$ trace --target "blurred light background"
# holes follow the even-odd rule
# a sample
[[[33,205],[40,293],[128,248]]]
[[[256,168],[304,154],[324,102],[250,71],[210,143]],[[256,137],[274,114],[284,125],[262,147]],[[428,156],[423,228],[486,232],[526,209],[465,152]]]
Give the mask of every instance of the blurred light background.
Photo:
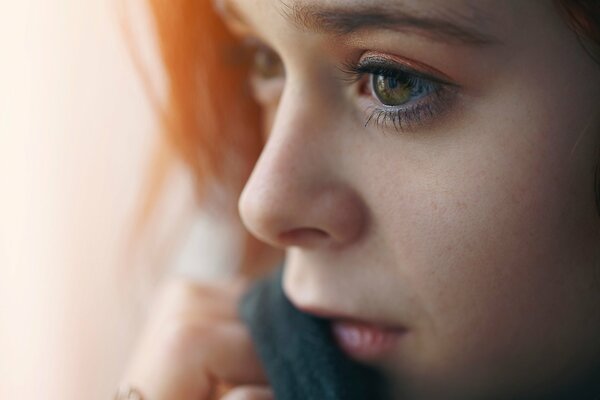
[[[109,399],[114,389],[143,316],[143,305],[164,265],[194,273],[196,259],[209,256],[196,243],[207,241],[204,218],[193,211],[189,180],[183,171],[170,185],[153,227],[154,239],[145,241],[146,249],[131,255],[128,249],[131,227],[147,181],[147,170],[158,134],[157,119],[123,33],[123,23],[126,19],[139,55],[160,96],[163,84],[151,26],[142,0],[0,0],[0,399]],[[161,253],[165,243],[180,243],[174,251]],[[186,230],[176,228],[185,220]],[[218,253],[219,245],[208,245]]]

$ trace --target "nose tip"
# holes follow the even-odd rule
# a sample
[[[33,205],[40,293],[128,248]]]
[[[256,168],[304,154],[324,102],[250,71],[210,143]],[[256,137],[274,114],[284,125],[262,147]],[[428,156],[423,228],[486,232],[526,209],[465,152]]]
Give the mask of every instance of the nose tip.
[[[278,237],[278,242],[285,246],[290,246],[313,247],[316,245],[329,239],[329,234],[321,229],[313,228],[295,228],[288,231],[280,233]]]
[[[343,187],[314,189],[309,185],[287,186],[276,189],[277,185],[271,185],[269,190],[261,190],[262,184],[251,178],[243,191],[238,205],[240,214],[247,229],[259,239],[273,246],[282,248],[295,246],[306,248],[313,248],[326,246],[337,247],[347,245],[357,239],[365,229],[366,215],[359,198],[355,193]]]

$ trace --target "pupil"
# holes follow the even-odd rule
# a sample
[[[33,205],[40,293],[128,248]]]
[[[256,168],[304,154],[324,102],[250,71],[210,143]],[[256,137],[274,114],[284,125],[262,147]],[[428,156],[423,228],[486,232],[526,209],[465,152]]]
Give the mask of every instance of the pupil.
[[[400,84],[399,85],[399,80],[396,78],[387,78],[388,80],[388,84],[389,88],[393,90],[397,88]]]

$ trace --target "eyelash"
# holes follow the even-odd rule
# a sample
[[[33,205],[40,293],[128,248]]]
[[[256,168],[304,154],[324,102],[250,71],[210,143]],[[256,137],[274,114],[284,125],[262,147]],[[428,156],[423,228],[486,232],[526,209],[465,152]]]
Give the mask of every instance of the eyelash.
[[[371,122],[381,129],[391,126],[399,133],[409,131],[431,119],[445,111],[457,86],[443,80],[414,70],[381,57],[368,57],[356,63],[347,61],[341,69],[351,83],[358,83],[361,90],[366,84],[369,94],[377,104],[369,107],[369,114],[365,123],[366,128]],[[383,104],[375,93],[373,86],[373,79],[378,76],[397,79],[403,78],[410,87],[420,87],[419,94],[424,88],[426,92],[400,106],[392,106]]]

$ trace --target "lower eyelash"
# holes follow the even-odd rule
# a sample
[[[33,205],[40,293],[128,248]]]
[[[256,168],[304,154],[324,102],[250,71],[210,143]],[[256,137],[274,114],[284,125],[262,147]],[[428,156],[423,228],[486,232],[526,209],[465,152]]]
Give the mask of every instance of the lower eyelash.
[[[450,101],[451,89],[441,88],[425,97],[423,101],[416,104],[401,108],[384,108],[376,106],[371,106],[368,111],[369,115],[364,126],[367,127],[371,124],[375,124],[375,126],[382,129],[391,126],[398,133],[410,131],[422,124],[426,121],[444,112]]]

